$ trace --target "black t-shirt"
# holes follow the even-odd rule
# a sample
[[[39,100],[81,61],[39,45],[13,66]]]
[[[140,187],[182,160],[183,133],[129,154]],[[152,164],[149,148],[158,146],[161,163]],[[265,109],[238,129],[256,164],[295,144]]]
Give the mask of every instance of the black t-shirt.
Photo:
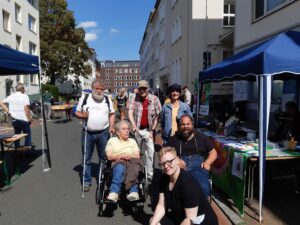
[[[126,101],[127,101],[127,97],[125,96],[122,97],[118,95],[117,97],[116,95],[117,106],[120,107],[125,107]]]
[[[205,218],[202,224],[209,224],[213,225],[218,224],[216,215],[209,204],[201,188],[194,178],[188,173],[183,170],[180,170],[180,173],[174,186],[172,191],[169,190],[169,181],[170,177],[165,174],[162,175],[160,185],[160,193],[164,193],[166,204],[166,213],[170,209],[172,213],[168,214],[168,218],[172,220],[176,224],[180,224],[185,217],[186,219],[184,208],[193,208],[198,206],[198,215],[205,214]]]
[[[208,137],[197,131],[196,130],[194,136],[191,140],[187,141],[186,141],[180,136],[180,132],[176,132],[176,134],[175,135],[170,137],[168,141],[168,145],[175,148],[177,152],[178,155],[201,155],[206,158],[207,158],[208,154],[214,147],[213,143],[212,141],[208,139]]]

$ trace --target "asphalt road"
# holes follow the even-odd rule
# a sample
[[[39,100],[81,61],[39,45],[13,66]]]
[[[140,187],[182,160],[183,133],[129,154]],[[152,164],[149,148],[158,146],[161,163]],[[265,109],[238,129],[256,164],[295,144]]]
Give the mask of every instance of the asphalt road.
[[[72,122],[62,123],[48,122],[48,129],[52,166],[52,170],[48,172],[43,172],[42,159],[41,154],[35,156],[26,155],[22,166],[24,170],[22,175],[12,184],[10,189],[0,192],[0,225],[80,225],[87,224],[91,225],[95,224],[120,225],[148,224],[151,213],[149,198],[145,206],[145,213],[134,215],[127,212],[126,207],[129,205],[124,202],[118,207],[113,216],[108,218],[98,217],[98,208],[95,202],[96,182],[96,171],[94,174],[93,184],[90,191],[86,193],[84,199],[82,196],[79,172],[81,168],[80,164],[81,160],[80,139],[81,128],[80,121],[74,118]],[[33,142],[36,144],[36,152],[41,153],[41,125],[35,125],[32,129]],[[95,151],[93,161],[96,165],[98,161]]]

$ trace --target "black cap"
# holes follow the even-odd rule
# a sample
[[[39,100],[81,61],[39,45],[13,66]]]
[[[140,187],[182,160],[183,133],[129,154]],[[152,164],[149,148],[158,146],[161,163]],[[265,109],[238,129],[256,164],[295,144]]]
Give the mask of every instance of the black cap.
[[[181,92],[181,85],[180,85],[176,83],[173,84],[168,87],[168,94],[171,94],[172,90],[173,92],[174,90],[179,92],[180,94]]]

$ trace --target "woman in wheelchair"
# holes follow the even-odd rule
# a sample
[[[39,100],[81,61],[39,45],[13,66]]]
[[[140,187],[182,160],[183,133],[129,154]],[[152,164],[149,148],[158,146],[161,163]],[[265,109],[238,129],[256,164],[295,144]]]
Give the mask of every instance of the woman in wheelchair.
[[[143,171],[143,162],[140,158],[140,152],[137,144],[135,140],[129,137],[130,127],[129,122],[123,120],[115,124],[115,127],[117,137],[111,137],[108,142],[106,148],[106,152],[107,160],[111,161],[112,173],[112,177],[111,184],[109,188],[109,194],[107,200],[114,202],[117,202],[122,187],[123,181],[125,184],[125,189],[129,190],[129,193],[126,198],[130,201],[135,201],[139,199],[138,184],[138,177],[139,171]]]

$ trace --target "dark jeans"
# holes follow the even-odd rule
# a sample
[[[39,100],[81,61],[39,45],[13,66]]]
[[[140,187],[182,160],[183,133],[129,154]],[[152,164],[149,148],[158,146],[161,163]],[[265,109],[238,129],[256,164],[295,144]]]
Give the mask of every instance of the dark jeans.
[[[105,129],[105,130],[97,132],[93,132],[89,133],[90,132],[85,132],[85,130],[82,131],[82,138],[81,136],[82,142],[82,155],[83,153],[82,161],[83,163],[84,155],[84,150],[86,154],[85,157],[85,165],[84,184],[86,185],[90,185],[92,181],[91,172],[91,161],[95,146],[96,146],[97,151],[99,160],[99,164],[105,160],[105,150],[107,142],[109,138],[109,133],[108,129]],[[86,135],[86,147],[85,144],[85,133]]]
[[[191,155],[187,156],[182,156],[182,159],[185,161],[186,165],[186,171],[190,173],[196,180],[200,185],[206,197],[207,197],[210,195],[211,189],[210,191],[209,176],[209,172],[201,167],[201,163],[205,162],[204,157],[203,157],[199,155]]]
[[[31,140],[31,131],[29,122],[25,122],[27,121],[13,119],[12,121],[12,125],[14,129],[15,133],[16,134],[20,134],[22,132],[26,134],[28,134],[25,138],[25,146],[30,146],[32,145]],[[15,146],[16,148],[20,146],[20,141],[18,140],[19,141],[15,141]]]

